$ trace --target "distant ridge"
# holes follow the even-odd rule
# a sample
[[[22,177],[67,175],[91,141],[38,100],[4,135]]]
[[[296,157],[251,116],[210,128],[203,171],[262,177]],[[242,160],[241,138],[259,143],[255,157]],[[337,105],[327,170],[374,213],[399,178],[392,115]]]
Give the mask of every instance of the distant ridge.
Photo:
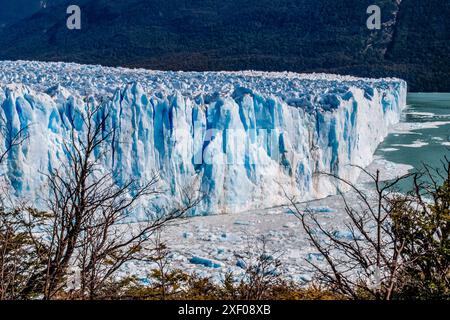
[[[334,0],[200,0],[93,0],[71,1],[80,4],[82,11],[82,30],[71,31],[66,28],[66,0],[54,0],[51,6],[24,17],[17,18],[13,25],[0,28],[0,59],[18,59],[52,61],[61,61],[166,70],[249,70],[312,72],[327,72],[367,77],[398,77],[406,80],[411,91],[433,91],[450,92],[450,0]],[[382,8],[383,27],[381,31],[371,31],[366,28],[367,6],[376,3]],[[30,5],[36,5],[35,0],[29,0]]]

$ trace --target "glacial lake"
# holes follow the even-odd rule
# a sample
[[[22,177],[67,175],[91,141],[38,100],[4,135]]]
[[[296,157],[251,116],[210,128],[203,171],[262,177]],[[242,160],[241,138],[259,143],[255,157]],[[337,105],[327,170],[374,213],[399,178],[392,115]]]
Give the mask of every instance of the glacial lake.
[[[442,167],[441,161],[445,156],[450,157],[450,93],[409,93],[407,99],[407,107],[404,111],[402,116],[401,123],[395,126],[392,131],[378,148],[375,155],[380,157],[388,161],[400,164],[404,164],[414,167],[410,171],[423,168],[424,163],[432,167]],[[402,191],[411,187],[410,182],[404,182],[401,187]]]

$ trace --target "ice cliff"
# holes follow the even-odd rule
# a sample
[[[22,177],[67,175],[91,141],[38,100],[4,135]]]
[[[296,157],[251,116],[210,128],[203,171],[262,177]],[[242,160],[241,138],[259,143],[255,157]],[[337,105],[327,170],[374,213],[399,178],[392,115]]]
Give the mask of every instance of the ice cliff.
[[[0,175],[13,189],[15,196],[37,201],[45,196],[46,184],[45,173],[67,161],[63,146],[72,127],[79,131],[85,130],[80,120],[87,101],[100,105],[109,113],[108,126],[116,129],[117,137],[111,142],[109,156],[102,165],[106,169],[115,171],[119,185],[131,177],[145,182],[154,170],[160,171],[162,187],[172,196],[178,197],[180,189],[196,181],[198,186],[207,196],[197,214],[222,213],[269,207],[286,203],[285,194],[296,195],[299,200],[318,198],[337,193],[337,183],[319,172],[330,172],[352,181],[357,179],[360,171],[351,165],[367,166],[371,161],[374,151],[387,134],[389,126],[399,121],[401,111],[406,103],[407,84],[400,79],[367,79],[321,74],[311,74],[248,72],[167,72],[111,68],[63,63],[17,62],[0,62],[0,124],[10,135],[26,126],[29,138],[19,147],[14,149],[0,168]],[[4,137],[0,148],[4,148],[6,142]]]

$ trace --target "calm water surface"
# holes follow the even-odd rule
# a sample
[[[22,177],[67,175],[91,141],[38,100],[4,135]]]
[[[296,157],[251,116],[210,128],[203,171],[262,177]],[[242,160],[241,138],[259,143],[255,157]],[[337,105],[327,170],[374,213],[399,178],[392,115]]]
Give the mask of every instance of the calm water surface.
[[[395,127],[393,131],[378,148],[375,154],[382,157],[387,160],[392,162],[409,165],[417,169],[423,168],[423,162],[433,167],[443,166],[440,162],[445,156],[450,157],[450,93],[409,93],[407,101],[408,106],[402,116],[402,123]],[[402,185],[402,189],[409,187],[406,182]]]

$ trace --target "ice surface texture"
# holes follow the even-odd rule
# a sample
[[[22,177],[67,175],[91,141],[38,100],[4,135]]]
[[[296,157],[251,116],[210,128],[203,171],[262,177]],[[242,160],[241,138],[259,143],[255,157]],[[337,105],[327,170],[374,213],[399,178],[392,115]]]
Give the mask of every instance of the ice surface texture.
[[[115,139],[109,142],[110,151],[102,163],[103,169],[115,171],[118,186],[131,178],[144,182],[155,170],[161,173],[161,187],[167,190],[167,195],[179,198],[180,190],[196,181],[199,189],[207,195],[195,214],[215,214],[269,207],[286,203],[285,194],[296,195],[299,200],[319,198],[336,193],[340,185],[320,172],[333,173],[355,182],[360,172],[353,165],[366,166],[371,162],[374,151],[387,134],[389,126],[399,121],[401,112],[406,104],[407,84],[399,79],[367,79],[321,74],[272,73],[258,72],[166,72],[103,67],[63,63],[11,62],[0,62],[0,114],[4,125],[11,134],[28,125],[29,140],[13,151],[0,169],[0,174],[12,187],[16,196],[31,199],[36,202],[45,197],[45,173],[68,161],[63,146],[73,126],[80,133],[84,130],[80,114],[85,113],[86,101],[101,105],[104,113],[110,113],[107,130],[116,129]]]

